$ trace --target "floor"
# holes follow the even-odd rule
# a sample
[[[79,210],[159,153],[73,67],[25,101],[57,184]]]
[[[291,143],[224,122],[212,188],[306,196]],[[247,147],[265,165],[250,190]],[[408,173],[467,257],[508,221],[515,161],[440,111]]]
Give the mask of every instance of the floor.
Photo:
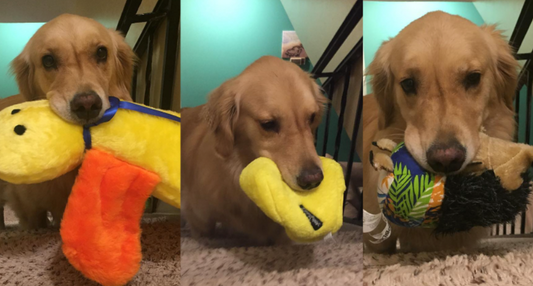
[[[346,226],[331,238],[316,244],[308,244],[262,247],[243,247],[242,238],[192,239],[187,229],[182,229],[181,247],[182,262],[182,285],[326,285],[360,285],[362,280],[362,235],[361,228],[356,226]]]
[[[363,285],[387,286],[404,285],[452,286],[461,285],[500,285],[504,286],[513,285],[533,285],[533,238],[528,237],[520,238],[494,238],[485,240],[479,249],[459,252],[445,252],[423,253],[414,254],[410,253],[389,255],[369,254],[364,255],[365,272]]]
[[[58,231],[49,229],[32,231],[23,231],[16,228],[16,218],[11,211],[7,210],[6,214],[7,230],[0,232],[0,285],[62,285],[69,286],[98,285],[85,278],[75,269],[70,265],[61,250],[61,241]],[[141,240],[143,258],[139,272],[128,285],[180,285],[180,241],[179,220],[170,217],[154,217],[150,218],[144,218],[141,227],[142,231]]]

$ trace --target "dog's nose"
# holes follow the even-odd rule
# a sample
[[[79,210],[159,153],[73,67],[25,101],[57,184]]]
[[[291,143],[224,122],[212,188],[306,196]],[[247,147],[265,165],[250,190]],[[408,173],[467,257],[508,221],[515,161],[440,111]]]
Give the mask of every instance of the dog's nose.
[[[446,144],[435,144],[427,150],[426,156],[429,166],[435,171],[441,173],[449,173],[457,171],[460,169],[464,162],[466,157],[466,151],[465,147],[460,144],[457,140],[453,140]]]
[[[297,182],[300,187],[305,190],[309,190],[319,186],[323,179],[323,174],[321,168],[317,166],[313,166],[313,167],[305,169],[301,172],[297,178]]]
[[[95,118],[99,115],[102,108],[102,101],[98,95],[93,91],[82,93],[77,93],[71,101],[70,104],[71,113],[77,117],[82,120],[88,121]]]

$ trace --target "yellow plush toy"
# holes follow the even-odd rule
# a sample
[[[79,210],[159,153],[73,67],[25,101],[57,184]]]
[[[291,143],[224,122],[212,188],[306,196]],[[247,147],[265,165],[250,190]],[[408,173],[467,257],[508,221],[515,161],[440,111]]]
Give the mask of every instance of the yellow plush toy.
[[[343,194],[345,190],[345,185],[342,167],[336,161],[321,156],[323,166],[324,178],[319,187],[308,191],[296,191],[290,188],[283,180],[280,172],[275,163],[267,158],[262,157],[255,160],[244,169],[240,176],[240,184],[242,189],[259,208],[270,218],[284,227],[289,238],[297,242],[312,242],[320,240],[330,233],[335,233],[341,227],[343,220]]]
[[[71,264],[88,278],[105,285],[124,285],[137,273],[142,258],[140,240],[140,223],[146,200],[151,195],[179,208],[180,203],[180,118],[178,113],[159,110],[110,97],[111,106],[97,123],[81,127],[67,122],[54,114],[46,100],[23,103],[0,111],[0,179],[16,184],[38,183],[56,178],[76,168],[81,165],[61,222],[62,249]]]
[[[84,138],[84,127],[67,122],[59,117],[50,109],[48,101],[42,100],[15,105],[0,111],[0,179],[17,184],[34,184],[54,179],[72,170],[82,163],[86,146]],[[180,124],[176,121],[130,109],[118,108],[118,104],[127,104],[131,106],[179,117],[179,114],[168,111],[163,111],[128,102],[120,102],[115,98],[111,98],[111,103],[115,106],[113,119],[90,128],[91,147],[108,152],[120,159],[158,174],[162,178],[152,195],[176,207],[180,208]]]

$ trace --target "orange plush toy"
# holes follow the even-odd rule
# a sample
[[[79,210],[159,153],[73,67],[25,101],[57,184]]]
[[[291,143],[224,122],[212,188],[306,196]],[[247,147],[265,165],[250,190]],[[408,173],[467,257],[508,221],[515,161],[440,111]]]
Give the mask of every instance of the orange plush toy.
[[[140,226],[139,222],[143,214],[145,203],[155,187],[160,181],[160,177],[154,173],[122,161],[107,153],[93,149],[87,152],[67,205],[61,227],[61,236],[63,240],[63,251],[71,264],[88,278],[105,285],[124,285],[138,272],[142,256],[140,242]]]

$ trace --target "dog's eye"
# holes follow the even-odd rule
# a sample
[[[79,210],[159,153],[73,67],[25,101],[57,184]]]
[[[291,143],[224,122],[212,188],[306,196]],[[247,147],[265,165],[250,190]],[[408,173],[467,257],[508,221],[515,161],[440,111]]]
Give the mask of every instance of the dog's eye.
[[[279,132],[279,125],[277,121],[275,120],[268,120],[270,121],[265,121],[260,123],[261,127],[266,131],[273,132]]]
[[[406,94],[416,94],[416,83],[413,79],[409,78],[404,80],[400,82],[400,84],[403,90]]]
[[[310,117],[309,122],[311,123],[309,124],[313,124],[315,120],[316,117],[316,113],[313,113]]]
[[[468,74],[464,80],[464,85],[466,89],[472,88],[478,86],[480,82],[481,74],[478,72],[475,72]]]
[[[51,55],[46,55],[42,57],[42,62],[43,66],[47,69],[52,69],[56,68],[56,62],[55,58]]]
[[[104,62],[108,59],[107,58],[108,53],[106,48],[104,47],[99,47],[97,50],[96,55],[98,62]]]

